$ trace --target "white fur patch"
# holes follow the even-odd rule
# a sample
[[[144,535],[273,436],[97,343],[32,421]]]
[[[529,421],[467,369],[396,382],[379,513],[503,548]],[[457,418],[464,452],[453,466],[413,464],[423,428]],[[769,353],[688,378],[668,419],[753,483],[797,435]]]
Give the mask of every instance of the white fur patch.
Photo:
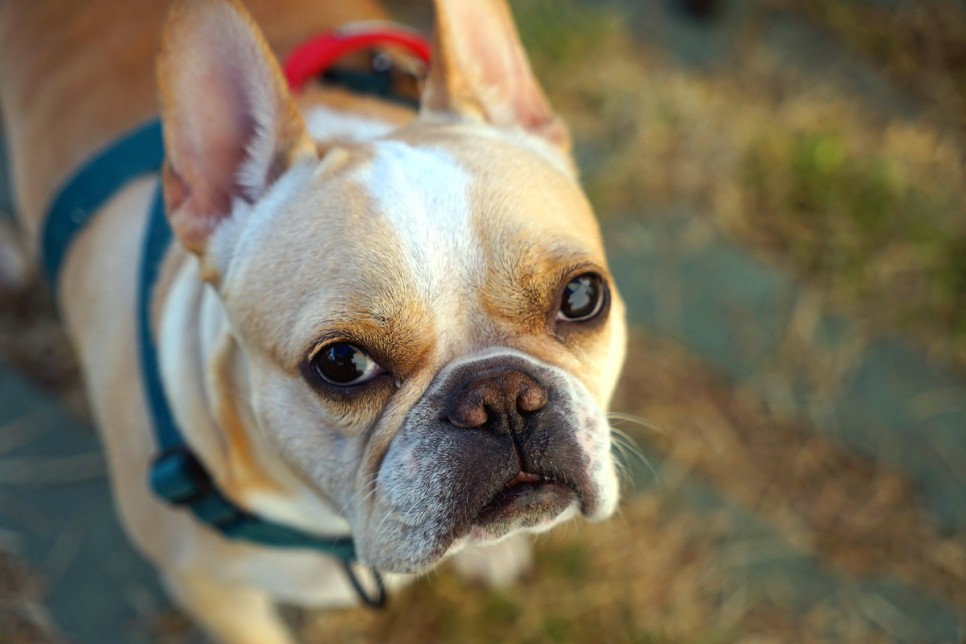
[[[453,326],[453,320],[461,318],[465,312],[466,300],[459,285],[473,284],[473,277],[486,266],[472,223],[472,211],[469,193],[472,178],[452,156],[442,151],[415,147],[396,141],[381,141],[376,144],[376,152],[371,162],[359,170],[358,180],[370,191],[377,210],[391,225],[399,239],[400,251],[408,263],[415,284],[426,301],[432,302],[440,323],[436,327],[442,331]]]
[[[494,127],[490,125],[464,121],[458,121],[454,123],[450,115],[431,112],[422,112],[420,116],[420,121],[442,127],[450,127],[472,132],[473,136],[483,137],[521,148],[536,155],[571,181],[576,181],[578,177],[576,166],[570,157],[545,139],[519,128]]]
[[[355,142],[372,140],[387,134],[395,129],[394,125],[384,122],[325,107],[314,107],[303,115],[310,135],[315,141],[323,141],[335,139]]]

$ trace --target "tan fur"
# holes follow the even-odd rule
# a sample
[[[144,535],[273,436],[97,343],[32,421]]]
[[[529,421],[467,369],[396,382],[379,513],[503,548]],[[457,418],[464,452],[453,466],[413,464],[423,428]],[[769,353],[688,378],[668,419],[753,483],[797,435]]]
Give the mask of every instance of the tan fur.
[[[243,419],[237,396],[225,395],[216,401],[214,413],[216,420],[226,444],[224,448],[228,461],[227,471],[228,475],[221,487],[230,498],[242,500],[255,493],[264,492],[285,493],[279,483],[267,476],[256,456],[257,446],[253,445],[252,437],[247,432],[248,423]],[[230,336],[224,336],[215,350],[214,369],[211,375],[214,387],[217,391],[232,392],[237,389],[235,382],[237,375],[237,356],[239,349],[235,340]]]
[[[164,129],[166,157],[163,175],[163,187],[172,227],[185,248],[203,257],[207,238],[218,224],[218,219],[209,213],[217,212],[226,217],[231,211],[231,201],[226,194],[209,192],[206,188],[214,183],[212,178],[201,174],[203,167],[224,166],[228,174],[237,164],[231,156],[244,154],[244,149],[235,150],[227,146],[210,146],[202,150],[195,150],[196,142],[191,140],[192,114],[184,111],[200,106],[183,103],[181,94],[187,91],[200,95],[217,92],[219,81],[214,71],[202,68],[181,82],[193,81],[191,87],[177,86],[184,70],[199,66],[199,48],[209,47],[218,37],[217,31],[225,17],[221,4],[198,0],[194,2],[176,3],[169,14],[167,26],[162,36],[157,68],[158,90],[163,121],[169,126]],[[259,62],[258,81],[272,97],[269,101],[278,114],[268,135],[274,137],[276,144],[268,173],[273,182],[298,159],[315,155],[315,146],[308,135],[302,117],[289,93],[281,70],[267,42],[252,19],[240,4],[232,0],[222,0],[237,10],[229,14],[241,17],[239,28],[252,32],[256,51],[249,54],[250,58]],[[214,269],[206,261],[204,275],[209,281],[217,279]],[[235,52],[227,51],[222,55],[233,56]],[[224,181],[235,181],[234,177],[225,177]]]
[[[424,110],[439,115],[457,115],[483,120],[500,125],[511,123],[521,124],[544,137],[565,153],[569,153],[571,143],[565,126],[553,112],[533,74],[516,33],[509,7],[504,3],[487,2],[442,4],[437,6],[434,37],[435,56],[430,67],[427,92],[423,102]],[[474,59],[474,51],[481,48],[474,40],[484,38],[495,31],[507,35],[502,44],[495,44],[489,53],[492,60],[487,64]],[[467,34],[464,27],[469,23],[475,28]],[[502,92],[492,91],[499,85],[506,89]]]

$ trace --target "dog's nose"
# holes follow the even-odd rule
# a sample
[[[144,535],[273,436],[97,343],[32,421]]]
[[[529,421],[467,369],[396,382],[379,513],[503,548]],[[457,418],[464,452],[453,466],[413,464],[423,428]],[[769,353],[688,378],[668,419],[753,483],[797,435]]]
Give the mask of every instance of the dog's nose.
[[[542,409],[548,402],[548,392],[535,377],[517,369],[507,369],[494,374],[474,375],[464,381],[463,386],[457,386],[451,394],[444,414],[454,427],[471,429],[484,428],[500,433],[518,433],[526,427],[526,418]]]

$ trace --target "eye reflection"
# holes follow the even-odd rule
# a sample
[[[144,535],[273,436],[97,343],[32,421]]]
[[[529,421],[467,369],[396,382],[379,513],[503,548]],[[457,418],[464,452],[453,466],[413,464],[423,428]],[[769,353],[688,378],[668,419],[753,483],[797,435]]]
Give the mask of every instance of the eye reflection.
[[[564,289],[558,314],[557,319],[572,322],[586,321],[594,317],[600,312],[603,302],[603,286],[602,279],[599,275],[592,273],[586,273],[573,278]]]
[[[341,342],[329,345],[321,349],[312,359],[312,367],[321,378],[332,385],[341,386],[348,386],[363,383],[382,373],[382,369],[367,353],[358,347],[348,343]]]

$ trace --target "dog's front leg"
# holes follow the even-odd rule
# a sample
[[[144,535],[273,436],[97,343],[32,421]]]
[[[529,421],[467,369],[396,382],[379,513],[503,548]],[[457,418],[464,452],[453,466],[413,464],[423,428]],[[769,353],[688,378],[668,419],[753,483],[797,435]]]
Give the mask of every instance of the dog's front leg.
[[[201,575],[184,575],[169,573],[164,578],[170,593],[185,611],[189,613],[219,642],[226,644],[294,644],[295,640],[279,615],[269,594],[249,586],[226,584]]]

